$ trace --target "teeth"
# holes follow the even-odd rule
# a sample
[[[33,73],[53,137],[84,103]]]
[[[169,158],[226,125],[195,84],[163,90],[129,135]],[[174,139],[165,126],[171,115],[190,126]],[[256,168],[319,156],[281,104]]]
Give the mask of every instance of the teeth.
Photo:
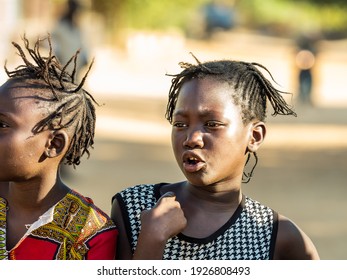
[[[193,157],[189,157],[187,160],[188,163],[193,164],[197,162],[198,161],[197,158]]]

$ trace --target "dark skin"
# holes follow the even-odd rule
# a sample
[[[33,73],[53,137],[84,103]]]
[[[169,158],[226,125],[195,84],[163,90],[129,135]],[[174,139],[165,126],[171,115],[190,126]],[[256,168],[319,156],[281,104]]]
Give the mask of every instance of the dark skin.
[[[7,200],[9,209],[7,213],[7,250],[12,250],[26,232],[25,224],[31,224],[50,208],[63,198],[70,189],[62,181],[59,174],[59,165],[67,150],[69,141],[69,133],[65,130],[52,131],[48,130],[37,134],[32,133],[34,126],[42,119],[47,116],[49,109],[46,102],[37,98],[37,92],[45,89],[32,88],[32,83],[21,80],[9,80],[0,87],[0,148],[1,152],[0,157],[0,196]],[[45,92],[40,92],[40,97],[44,96],[51,97],[51,93],[48,88]]]
[[[165,185],[161,190],[163,196],[154,208],[142,212],[141,217],[142,226],[137,248],[132,257],[129,242],[127,241],[117,201],[114,202],[111,216],[120,228],[120,250],[118,256],[122,258],[149,259],[161,259],[166,242],[171,237],[180,232],[190,237],[203,238],[212,234],[228,221],[235,211],[240,203],[242,195],[241,184],[243,171],[248,153],[257,151],[261,145],[266,135],[266,128],[264,123],[258,120],[243,123],[240,105],[235,105],[229,93],[234,91],[228,84],[217,81],[211,78],[205,78],[201,80],[193,80],[185,83],[180,91],[173,117],[172,128],[172,146],[178,165],[188,181]],[[279,225],[274,257],[276,259],[319,259],[316,249],[308,236],[286,217],[279,215]]]

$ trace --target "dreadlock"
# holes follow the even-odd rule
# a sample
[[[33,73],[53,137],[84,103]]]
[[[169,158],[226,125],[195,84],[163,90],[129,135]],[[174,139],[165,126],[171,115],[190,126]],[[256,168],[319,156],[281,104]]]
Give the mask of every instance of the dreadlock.
[[[211,61],[202,63],[192,54],[197,63],[196,65],[180,61],[179,65],[184,69],[181,73],[172,75],[166,74],[173,77],[170,89],[165,117],[171,123],[176,104],[181,87],[186,82],[193,79],[201,79],[210,76],[222,82],[226,82],[233,86],[235,92],[232,96],[236,105],[241,105],[243,123],[246,123],[254,119],[264,121],[266,117],[267,105],[268,100],[274,110],[273,115],[292,115],[296,116],[296,114],[288,105],[280,93],[288,93],[274,88],[270,81],[264,76],[258,68],[265,70],[270,76],[272,80],[274,80],[268,69],[262,65],[257,63],[249,63],[240,61],[226,60]]]
[[[12,43],[17,50],[24,63],[24,64],[17,67],[12,71],[7,70],[6,63],[4,67],[7,74],[10,79],[20,79],[38,81],[42,82],[43,88],[48,89],[52,92],[53,97],[45,100],[49,101],[52,108],[47,116],[34,126],[33,133],[37,134],[45,130],[58,130],[64,128],[68,129],[72,138],[67,152],[63,160],[64,163],[75,166],[80,164],[80,158],[86,153],[89,158],[90,153],[88,149],[93,148],[96,116],[94,104],[98,104],[92,96],[92,95],[82,88],[94,61],[92,61],[86,73],[79,84],[75,84],[76,70],[76,64],[79,52],[78,50],[65,65],[61,65],[57,58],[52,53],[52,46],[49,34],[46,38],[37,40],[33,48],[30,47],[28,39],[24,36],[23,40],[25,48],[35,63],[30,62],[21,46],[13,41]],[[40,52],[40,43],[46,39],[48,42],[49,52],[47,57],[42,56]],[[67,72],[67,67],[73,62],[73,68],[72,73]]]

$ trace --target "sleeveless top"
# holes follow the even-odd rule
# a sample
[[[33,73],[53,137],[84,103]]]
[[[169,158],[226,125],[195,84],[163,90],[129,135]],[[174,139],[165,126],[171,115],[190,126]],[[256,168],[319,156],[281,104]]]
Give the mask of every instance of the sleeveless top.
[[[273,259],[275,243],[277,234],[278,222],[278,215],[275,211],[244,195],[243,196],[240,205],[230,219],[219,229],[216,232],[205,238],[198,238],[190,237],[180,233],[167,241],[163,256],[164,260],[184,259],[191,260],[264,260]],[[160,196],[160,188],[167,183],[159,184],[143,184],[134,186],[126,189],[115,195],[112,199],[117,199],[121,209],[129,242],[133,253],[136,248],[139,232],[141,227],[140,214],[143,210],[153,208]]]

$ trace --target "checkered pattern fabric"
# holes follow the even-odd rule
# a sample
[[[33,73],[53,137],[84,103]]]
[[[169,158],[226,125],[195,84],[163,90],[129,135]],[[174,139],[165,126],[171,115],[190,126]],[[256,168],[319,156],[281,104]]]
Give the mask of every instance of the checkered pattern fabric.
[[[233,260],[263,260],[270,259],[272,255],[274,247],[272,243],[277,232],[274,228],[274,225],[277,221],[277,213],[271,209],[248,197],[244,196],[238,209],[230,220],[216,232],[209,237],[203,238],[193,238],[180,234],[168,240],[164,252],[163,259],[218,260],[226,259]],[[128,234],[130,238],[132,250],[136,249],[138,235],[141,227],[140,216],[141,211],[152,208],[155,204],[159,196],[159,192],[160,184],[156,185],[147,185],[143,184],[127,188],[116,196],[122,206],[123,216],[128,218]]]

